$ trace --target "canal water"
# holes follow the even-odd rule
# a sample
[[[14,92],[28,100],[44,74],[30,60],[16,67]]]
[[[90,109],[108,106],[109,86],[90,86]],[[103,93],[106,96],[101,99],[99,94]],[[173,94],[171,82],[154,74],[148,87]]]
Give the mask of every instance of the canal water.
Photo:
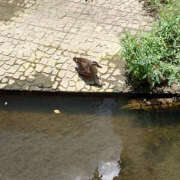
[[[125,98],[80,97],[81,96],[33,96],[9,95],[1,94],[0,99],[0,180],[103,180],[180,180],[180,112],[149,112],[126,110],[121,110],[122,106],[127,104],[129,99]],[[54,110],[59,110],[60,113],[54,113]]]

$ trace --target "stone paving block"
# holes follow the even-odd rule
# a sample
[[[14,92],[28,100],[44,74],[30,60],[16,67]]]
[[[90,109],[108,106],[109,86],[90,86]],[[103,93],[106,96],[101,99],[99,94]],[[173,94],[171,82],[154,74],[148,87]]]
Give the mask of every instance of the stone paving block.
[[[45,65],[40,64],[36,64],[36,66],[35,71],[39,73],[39,72],[43,72],[42,71],[45,67]]]
[[[53,89],[57,89],[58,85],[58,84],[57,80],[53,85],[52,87]]]

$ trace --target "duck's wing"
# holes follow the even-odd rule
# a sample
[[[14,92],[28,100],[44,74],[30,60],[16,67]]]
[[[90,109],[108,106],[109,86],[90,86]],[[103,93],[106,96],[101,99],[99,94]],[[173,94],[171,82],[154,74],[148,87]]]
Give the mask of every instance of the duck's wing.
[[[79,73],[83,75],[88,77],[92,76],[92,71],[90,65],[89,60],[81,58],[78,58],[78,63],[77,61],[79,72]]]
[[[85,63],[87,62],[83,62],[82,61],[81,66],[82,71],[87,72],[85,73],[90,74],[91,72],[91,68],[90,70],[89,64]]]

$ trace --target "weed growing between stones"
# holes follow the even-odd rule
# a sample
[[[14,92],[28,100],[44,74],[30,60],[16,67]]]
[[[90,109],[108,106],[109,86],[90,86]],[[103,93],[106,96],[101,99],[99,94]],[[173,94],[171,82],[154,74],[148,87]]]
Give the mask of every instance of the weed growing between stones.
[[[135,87],[141,87],[145,85],[151,89],[159,85],[166,85],[171,86],[174,82],[180,86],[180,2],[175,2],[169,3],[164,7],[163,7],[159,13],[159,19],[152,30],[152,31],[143,34],[138,37],[134,36],[127,32],[121,40],[123,47],[122,53],[122,57],[126,60],[127,64],[126,66],[127,68],[130,81]]]

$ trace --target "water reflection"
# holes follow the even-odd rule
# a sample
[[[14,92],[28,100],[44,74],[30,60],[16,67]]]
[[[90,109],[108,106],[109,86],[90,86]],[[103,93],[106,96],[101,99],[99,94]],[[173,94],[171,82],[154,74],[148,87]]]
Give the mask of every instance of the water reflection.
[[[114,100],[110,99],[102,99],[101,101],[91,102],[88,104],[80,101],[73,101],[70,106],[66,104],[62,105],[55,104],[48,102],[48,109],[52,105],[63,109],[62,115],[56,115],[52,113],[45,113],[37,112],[37,107],[32,106],[30,110],[26,111],[27,105],[22,109],[18,109],[18,107],[13,105],[16,103],[11,99],[5,99],[9,102],[7,107],[2,106],[2,110],[0,112],[0,146],[2,147],[0,150],[0,173],[5,173],[5,177],[10,178],[16,176],[19,180],[23,179],[33,179],[39,177],[44,180],[50,177],[55,177],[52,179],[71,180],[89,180],[98,167],[103,179],[107,179],[107,176],[113,178],[113,174],[116,175],[118,170],[115,163],[120,160],[120,153],[122,148],[120,136],[114,133],[112,125],[112,117],[111,119],[115,104]],[[21,98],[16,102],[22,108],[24,104]],[[34,104],[32,100],[28,99],[30,104]],[[79,113],[86,108],[86,112]],[[81,105],[77,109],[77,103]],[[108,172],[103,171],[104,167]],[[41,105],[43,100],[40,98]],[[87,104],[85,108],[83,104]]]
[[[119,175],[120,171],[120,167],[118,162],[116,161],[111,161],[107,162],[100,162],[99,165],[98,170],[102,180],[113,180],[113,178]]]

